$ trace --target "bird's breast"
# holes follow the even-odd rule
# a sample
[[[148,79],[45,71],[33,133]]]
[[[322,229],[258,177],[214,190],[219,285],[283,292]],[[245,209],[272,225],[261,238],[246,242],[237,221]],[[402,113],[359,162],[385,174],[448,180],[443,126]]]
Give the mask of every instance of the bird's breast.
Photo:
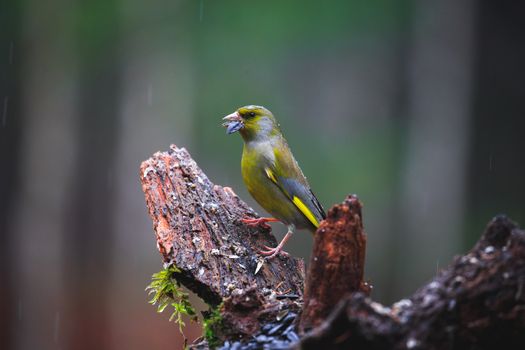
[[[258,192],[260,192],[261,187],[265,185],[268,181],[265,171],[265,167],[273,167],[275,159],[273,149],[268,142],[257,142],[259,143],[251,142],[245,144],[243,151],[242,162],[241,166],[243,179],[251,195],[258,201]]]
[[[267,211],[274,217],[286,224],[294,224],[299,228],[308,227],[308,223],[304,217],[271,179],[267,175],[265,169],[274,165],[275,158],[272,145],[268,143],[255,145],[245,144],[243,154],[241,167],[243,180],[251,196]]]

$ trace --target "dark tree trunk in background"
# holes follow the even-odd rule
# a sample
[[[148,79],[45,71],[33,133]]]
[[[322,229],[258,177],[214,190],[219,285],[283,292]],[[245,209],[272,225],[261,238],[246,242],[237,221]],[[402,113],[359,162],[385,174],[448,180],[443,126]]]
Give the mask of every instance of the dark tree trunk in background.
[[[401,178],[397,209],[399,213],[393,225],[398,225],[393,232],[391,263],[397,267],[390,275],[390,291],[396,295],[405,295],[411,292],[410,286],[421,284],[421,277],[429,274],[440,261],[447,261],[456,252],[463,229],[465,201],[466,162],[469,137],[473,34],[473,21],[476,2],[469,0],[462,1],[448,0],[441,1],[423,0],[414,3],[407,59],[407,111],[408,121],[405,131],[407,136],[403,138],[407,146],[400,159]],[[429,242],[433,242],[431,252],[420,248]]]
[[[525,144],[524,140],[525,130],[525,23],[523,19],[525,15],[525,3],[518,1],[495,1],[485,0],[479,2],[476,23],[476,51],[472,137],[469,162],[469,178],[473,180],[468,183],[470,212],[475,220],[476,228],[467,231],[474,233],[484,224],[485,218],[497,212],[503,212],[522,224],[525,222],[525,212],[522,201],[525,197]],[[467,241],[472,242],[477,238],[472,235]]]
[[[14,196],[19,184],[20,158],[20,137],[23,124],[23,118],[21,114],[20,91],[21,87],[20,74],[21,61],[20,56],[21,49],[20,34],[20,7],[19,3],[2,2],[0,6],[0,349],[9,349],[13,342],[14,336],[14,321],[16,317],[15,309],[17,304],[13,289],[12,242],[12,237],[8,232],[12,217],[11,213]]]
[[[99,6],[78,5],[77,14],[80,23],[77,38],[80,68],[77,132],[76,137],[78,155],[76,160],[73,187],[70,192],[70,217],[65,223],[66,228],[65,247],[65,265],[67,304],[64,326],[69,337],[68,342],[69,348],[80,349],[108,349],[110,339],[107,300],[109,293],[113,224],[112,206],[114,197],[113,177],[117,139],[119,134],[118,125],[121,86],[119,50],[115,45],[118,41],[117,7],[115,3],[101,1],[106,9],[102,12],[98,11]]]

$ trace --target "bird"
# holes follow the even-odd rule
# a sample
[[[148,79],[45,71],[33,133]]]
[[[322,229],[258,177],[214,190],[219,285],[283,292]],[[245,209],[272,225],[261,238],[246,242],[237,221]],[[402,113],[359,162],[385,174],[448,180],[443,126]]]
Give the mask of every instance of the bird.
[[[319,201],[312,191],[308,182],[292,153],[276,119],[272,113],[266,107],[255,105],[245,105],[223,118],[227,134],[240,133],[244,142],[241,164],[242,178],[250,194],[260,206],[273,216],[272,217],[250,218],[243,218],[242,222],[251,226],[261,226],[269,228],[268,222],[281,222],[287,226],[287,232],[283,238],[276,247],[265,246],[259,253],[268,259],[275,257],[282,252],[285,244],[291,237],[296,229],[306,229],[314,233],[326,216],[324,209]]]

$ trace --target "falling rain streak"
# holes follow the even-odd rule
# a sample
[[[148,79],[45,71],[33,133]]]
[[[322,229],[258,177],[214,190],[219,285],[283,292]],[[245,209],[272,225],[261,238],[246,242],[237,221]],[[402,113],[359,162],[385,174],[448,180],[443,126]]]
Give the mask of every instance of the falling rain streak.
[[[152,105],[153,93],[153,89],[151,84],[150,84],[147,89],[147,102],[148,106],[150,106]]]
[[[11,42],[9,48],[9,57],[8,61],[10,65],[11,64],[13,63],[14,49],[14,44],[15,43]]]
[[[55,315],[54,326],[54,340],[55,344],[58,344],[59,333],[60,329],[60,313],[57,311]]]
[[[5,127],[7,120],[7,113],[9,97],[7,96],[5,96],[4,99],[3,111],[2,118],[2,127]]]
[[[18,320],[21,321],[22,319],[22,302],[20,299],[18,302],[18,308],[17,312],[18,316]]]
[[[106,181],[106,185],[108,189],[111,189],[113,184],[113,174],[111,170],[108,170],[107,175]]]

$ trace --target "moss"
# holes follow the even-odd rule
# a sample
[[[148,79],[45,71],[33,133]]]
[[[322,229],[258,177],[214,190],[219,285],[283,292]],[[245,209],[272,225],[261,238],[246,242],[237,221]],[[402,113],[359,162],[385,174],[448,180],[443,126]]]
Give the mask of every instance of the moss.
[[[159,313],[164,311],[169,305],[174,309],[169,319],[171,321],[175,321],[178,325],[181,333],[184,326],[183,316],[188,316],[193,322],[198,320],[195,310],[189,301],[188,293],[183,291],[179,283],[175,280],[174,275],[181,272],[176,266],[172,265],[163,270],[152,275],[152,282],[145,288],[149,295],[153,294],[153,296],[149,303],[157,306],[157,310]]]
[[[220,311],[222,304],[212,309],[205,314],[203,322],[203,337],[207,340],[208,344],[211,349],[216,348],[221,342],[217,335],[222,327],[222,317]]]
[[[184,292],[174,276],[181,271],[176,266],[171,265],[163,270],[152,275],[152,282],[145,288],[149,295],[153,295],[149,303],[157,306],[157,312],[162,312],[167,308],[171,307],[173,310],[169,320],[177,323],[181,334],[185,325],[183,318],[185,316],[189,317],[192,321],[198,322],[198,318],[195,310],[189,301],[188,293]],[[221,314],[222,304],[215,307],[210,307],[209,311],[203,313],[203,336],[207,340],[210,350],[218,347],[221,343],[218,334],[221,334],[223,320]]]

